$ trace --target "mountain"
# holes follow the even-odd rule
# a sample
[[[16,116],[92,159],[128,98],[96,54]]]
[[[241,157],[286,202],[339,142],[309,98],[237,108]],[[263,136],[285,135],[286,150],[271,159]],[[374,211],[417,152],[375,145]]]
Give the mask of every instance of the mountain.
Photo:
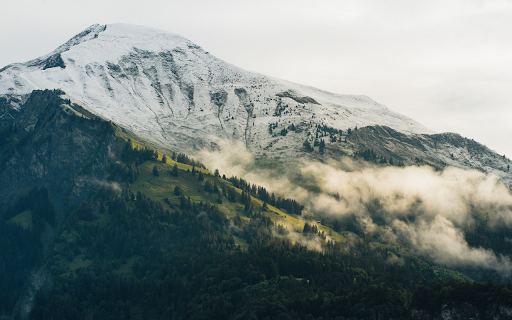
[[[500,283],[512,280],[512,195],[509,189],[486,171],[510,180],[510,160],[471,140],[452,133],[436,134],[364,96],[338,95],[249,72],[220,61],[181,36],[148,28],[126,25],[92,26],[49,54],[25,63],[12,64],[0,70],[0,319],[433,319],[510,318],[512,306],[511,284]],[[238,170],[238,164],[209,169],[191,156],[200,149],[201,160],[224,160],[237,152],[241,158],[254,156],[260,166]],[[224,140],[240,141],[248,150],[226,150]],[[453,166],[480,170],[460,170]]]
[[[505,319],[512,309],[508,284],[474,283],[463,273],[438,266],[430,260],[397,246],[387,246],[354,233],[349,226],[300,214],[304,207],[290,199],[275,198],[262,188],[236,177],[226,178],[202,168],[201,164],[181,155],[168,157],[131,138],[115,125],[94,117],[78,105],[61,98],[62,91],[33,91],[22,107],[15,125],[0,135],[0,194],[10,193],[11,201],[0,201],[0,287],[0,307],[2,319],[166,319],[171,318],[194,319],[373,319],[377,318],[426,319],[447,313],[465,318],[484,316]],[[485,242],[490,239],[485,232],[478,232]],[[432,282],[436,284],[432,288],[419,284]],[[509,230],[501,238],[512,237]]]
[[[217,148],[219,139],[241,140],[257,159],[289,161],[299,158],[319,159],[323,157],[314,146],[318,130],[327,147],[321,149],[330,157],[353,155],[364,148],[372,148],[379,156],[409,165],[421,162],[440,168],[449,165],[491,172],[510,180],[512,176],[507,169],[511,162],[481,145],[455,134],[433,135],[432,131],[413,120],[397,113],[365,96],[340,95],[246,71],[220,60],[183,37],[161,30],[125,24],[93,25],[47,55],[24,63],[12,64],[0,69],[0,121],[6,121],[16,116],[27,96],[35,89],[61,89],[71,101],[80,104],[90,112],[106,120],[110,120],[149,143],[168,150],[180,150],[190,154],[205,148]],[[347,136],[348,129],[374,126],[370,142],[367,134]],[[303,147],[306,141],[312,145],[311,149]]]

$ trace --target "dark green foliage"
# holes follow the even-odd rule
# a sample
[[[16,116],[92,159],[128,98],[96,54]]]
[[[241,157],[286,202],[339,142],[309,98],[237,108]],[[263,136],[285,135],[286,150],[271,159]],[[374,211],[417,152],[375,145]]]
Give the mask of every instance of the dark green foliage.
[[[177,161],[177,162],[194,166],[205,169],[207,168],[201,163],[190,158],[184,154],[183,153],[179,153],[175,155],[177,156],[175,158],[173,153],[173,160]]]
[[[270,195],[265,188],[260,186],[252,185],[247,181],[242,178],[238,178],[233,176],[227,180],[232,182],[234,186],[248,193],[252,196],[270,204],[278,208],[287,210],[288,213],[301,215],[304,206],[292,199],[286,199],[278,198],[276,201],[274,194]]]
[[[174,190],[174,194],[177,196],[183,195],[181,194],[183,193],[182,190],[180,186],[175,186]]]
[[[314,233],[314,234],[318,233],[318,226],[313,224],[314,225],[308,224],[310,223],[305,223],[303,230],[303,233]]]
[[[319,145],[319,152],[322,153],[324,152],[325,146],[325,141],[322,139],[321,138]]]
[[[412,309],[424,311],[429,317],[439,317],[442,311],[448,309],[458,309],[469,314],[466,318],[476,318],[479,314],[481,319],[493,319],[495,316],[500,315],[499,319],[509,319],[509,317],[501,307],[512,308],[512,284],[494,284],[493,282],[479,283],[475,283],[451,281],[448,282],[440,281],[431,286],[421,285],[417,291],[413,294],[411,304]]]
[[[306,140],[303,144],[304,147],[307,152],[313,152],[314,150],[314,148],[313,148],[308,140]]]
[[[372,162],[380,164],[388,164],[388,161],[390,165],[404,166],[404,162],[402,161],[395,162],[391,156],[389,160],[384,156],[379,155],[375,153],[373,149],[364,149],[366,150],[362,150],[355,152],[355,156],[358,157],[363,158],[365,161]],[[417,158],[416,157],[418,163],[421,161]]]
[[[178,177],[178,167],[176,163],[175,163],[171,172],[172,175],[176,177]]]
[[[199,171],[198,178],[199,181],[203,181],[204,180],[204,176],[201,171]]]
[[[152,172],[154,176],[159,176],[159,173],[157,165],[155,164],[153,167]]]
[[[167,156],[164,154],[162,157],[162,161],[161,159],[162,163],[166,163],[167,161]]]
[[[55,225],[55,217],[54,208],[49,196],[47,187],[36,188],[36,187],[31,189],[28,193],[18,198],[18,200],[8,209],[3,214],[3,218],[7,220],[20,213],[28,209],[32,210],[33,214],[33,220],[34,224],[37,224],[38,229],[43,229],[45,223],[49,223],[51,225]]]
[[[123,148],[121,155],[121,160],[127,164],[132,164],[136,163],[140,165],[146,161],[155,158],[155,150],[151,148],[147,147],[141,148],[134,147],[130,139],[129,139]]]
[[[234,188],[227,186],[226,186],[224,190],[225,190],[228,200],[232,202],[236,202],[237,200],[237,194]]]
[[[18,198],[13,205],[0,212],[0,289],[0,310],[12,310],[23,287],[26,280],[32,271],[43,260],[43,245],[42,238],[43,234],[50,226],[55,225],[55,217],[54,208],[48,194],[48,190],[44,187],[40,188],[33,188],[26,194]],[[32,214],[32,228],[26,229],[14,223],[7,222],[9,219],[25,211],[30,210]]]
[[[204,191],[209,193],[213,192],[213,187],[212,183],[208,180],[207,179],[204,183],[203,187]]]
[[[389,251],[370,245],[366,240],[354,240],[348,252],[339,244],[328,241],[322,253],[286,240],[287,229],[275,226],[270,217],[252,211],[251,191],[243,191],[239,201],[245,204],[250,221],[245,223],[237,214],[230,222],[215,205],[194,202],[180,191],[180,208],[173,212],[165,211],[161,203],[153,201],[139,192],[135,201],[127,202],[124,198],[107,191],[100,192],[97,197],[77,210],[69,217],[66,227],[67,233],[79,235],[76,241],[59,240],[49,261],[54,283],[50,291],[39,290],[30,319],[108,318],[157,319],[359,319],[410,319],[412,309],[435,313],[443,305],[462,301],[486,310],[508,305],[512,298],[510,285],[474,284],[457,282],[416,289],[419,283],[430,283],[437,278],[433,268],[417,259],[402,257],[402,263],[388,263]],[[67,264],[79,255],[91,263],[68,273]],[[315,224],[304,225],[304,237],[324,237]],[[246,251],[236,249],[233,237],[224,231],[229,227],[232,233],[250,245]],[[225,186],[224,191],[229,194],[233,187]],[[108,224],[100,223],[107,218]]]

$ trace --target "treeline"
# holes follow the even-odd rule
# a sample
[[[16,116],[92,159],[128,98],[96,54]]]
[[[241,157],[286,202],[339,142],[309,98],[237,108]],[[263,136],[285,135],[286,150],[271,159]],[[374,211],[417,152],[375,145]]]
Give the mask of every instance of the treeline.
[[[172,152],[172,160],[173,160],[180,163],[186,164],[200,168],[206,169],[205,165],[200,162],[190,158],[183,153]]]
[[[303,146],[307,152],[314,152],[316,146],[319,148],[319,153],[325,152],[326,142],[323,137],[327,137],[330,143],[342,142],[343,130],[330,127],[326,125],[322,125],[318,124],[314,129],[314,139],[310,142],[312,136],[311,132],[308,132],[306,140],[303,142]],[[345,135],[351,135],[353,130],[349,127]],[[354,130],[357,131],[357,125]],[[346,136],[344,141],[346,142]]]
[[[149,160],[158,158],[158,152],[150,147],[145,146],[142,148],[134,147],[130,138],[124,146],[121,153],[121,160],[127,164],[131,164],[133,163],[138,165],[143,163]]]
[[[289,214],[294,214],[301,215],[304,208],[305,207],[293,199],[280,197],[276,198],[274,193],[270,194],[264,187],[258,186],[251,184],[243,178],[237,178],[235,175],[227,179],[229,181],[236,187],[248,193],[252,196],[261,200],[273,206],[281,209],[285,209]]]
[[[372,162],[380,164],[384,164],[395,165],[401,167],[405,166],[404,162],[400,160],[399,161],[395,161],[392,157],[387,158],[383,156],[376,154],[373,149],[367,149],[363,150],[355,151],[354,155],[357,157],[364,159],[365,161]]]
[[[152,148],[145,146],[141,148],[134,146],[130,138],[128,139],[122,149],[120,156],[122,163],[116,162],[112,163],[109,171],[111,180],[116,180],[127,181],[131,183],[135,182],[140,173],[140,169],[139,166],[143,163],[149,160],[158,158],[158,151]],[[184,154],[173,152],[171,157],[174,161],[185,164],[192,165],[190,166],[206,169],[203,164],[190,158]],[[176,164],[171,174],[178,175]],[[168,156],[164,155],[162,157],[162,162],[166,162]],[[158,171],[155,165],[153,173],[158,176]],[[192,173],[195,173],[194,168]]]

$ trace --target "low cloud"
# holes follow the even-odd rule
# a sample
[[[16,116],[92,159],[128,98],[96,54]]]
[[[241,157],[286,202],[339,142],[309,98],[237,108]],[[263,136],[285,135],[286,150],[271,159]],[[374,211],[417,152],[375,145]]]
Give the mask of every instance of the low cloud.
[[[87,180],[87,182],[97,187],[99,187],[113,190],[114,191],[120,193],[122,190],[120,186],[117,182],[108,181],[104,180],[99,180],[95,178],[91,178]]]
[[[220,151],[202,151],[197,156],[209,169],[218,169],[227,176],[234,175],[266,188],[277,195],[293,198],[307,206],[312,213],[328,218],[341,220],[354,217],[367,233],[373,234],[388,242],[407,246],[443,265],[464,267],[473,266],[493,269],[503,273],[510,273],[512,266],[510,259],[496,254],[490,250],[470,247],[464,237],[465,230],[470,230],[483,221],[491,228],[498,225],[512,228],[512,196],[508,188],[500,182],[498,177],[473,170],[464,170],[452,167],[439,171],[427,166],[394,167],[390,166],[377,166],[345,158],[340,161],[320,162],[302,162],[297,169],[302,182],[300,186],[287,176],[257,167],[251,153],[241,144],[219,140]]]

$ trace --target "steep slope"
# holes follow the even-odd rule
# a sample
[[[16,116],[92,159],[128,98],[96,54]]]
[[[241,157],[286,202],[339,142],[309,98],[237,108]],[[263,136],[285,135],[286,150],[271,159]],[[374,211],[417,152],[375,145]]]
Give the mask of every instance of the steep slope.
[[[511,182],[512,178],[510,168],[512,162],[504,156],[499,155],[485,146],[471,139],[466,138],[454,133],[445,133],[425,135],[410,135],[382,126],[368,126],[355,131],[344,140],[326,144],[325,153],[334,158],[340,155],[350,154],[355,150],[363,151],[372,150],[375,155],[389,159],[394,159],[395,165],[399,163],[419,165],[425,164],[440,169],[451,166],[477,170],[494,174],[500,176],[506,181]],[[367,161],[374,161],[371,157],[363,156]]]
[[[398,114],[365,96],[340,95],[242,70],[215,57],[183,37],[157,29],[121,24],[108,25],[93,25],[46,56],[24,63],[12,64],[0,70],[0,121],[7,122],[20,108],[26,96],[34,89],[57,88],[63,90],[71,101],[79,103],[93,113],[118,124],[146,141],[163,148],[193,153],[203,148],[216,148],[218,139],[232,139],[243,141],[258,159],[292,159],[302,156],[318,158],[322,155],[304,152],[303,143],[308,139],[313,144],[318,125],[341,130],[341,137],[350,128],[370,126],[385,126],[414,139],[423,139],[421,135],[433,133],[413,120]],[[460,167],[481,168],[491,167],[502,176],[511,177],[501,169],[510,163],[505,161],[494,166],[479,162],[468,164],[455,160],[450,163]],[[439,163],[445,162],[433,152],[419,148],[413,153],[421,160],[435,159]],[[352,155],[357,149],[333,145],[339,153]],[[413,164],[415,159],[399,155],[408,164]],[[388,141],[388,149],[395,149],[392,141]],[[323,138],[328,145],[331,141]]]
[[[10,126],[0,128],[0,190],[0,205],[4,199],[15,198],[30,188],[46,186],[53,201],[58,213],[81,202],[94,192],[90,188],[106,178],[111,154],[115,151],[114,128],[107,122],[87,118],[75,110],[65,101],[60,98],[63,93],[59,91],[44,90],[46,91],[34,91],[28,98]]]

